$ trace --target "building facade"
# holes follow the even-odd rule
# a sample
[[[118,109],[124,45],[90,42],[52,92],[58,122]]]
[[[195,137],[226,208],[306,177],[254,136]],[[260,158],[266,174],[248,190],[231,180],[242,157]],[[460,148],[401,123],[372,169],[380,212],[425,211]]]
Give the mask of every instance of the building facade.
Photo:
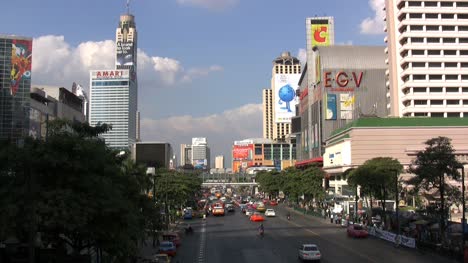
[[[192,138],[191,151],[191,159],[192,163],[191,164],[197,169],[209,170],[210,168],[210,148],[208,147],[208,143],[206,138],[204,137],[195,137],[197,138]]]
[[[385,61],[384,47],[366,46],[325,46],[315,47],[307,59],[313,61],[307,65],[307,72],[303,74],[300,83],[301,89],[299,111],[301,120],[300,127],[301,131],[298,142],[298,160],[316,159],[324,154],[324,143],[334,130],[341,128],[356,119],[367,116],[382,117],[387,116],[386,104],[385,73],[386,68]]]
[[[180,149],[180,166],[191,165],[192,165],[192,149],[191,145],[187,144],[181,144]]]
[[[391,116],[461,117],[468,117],[468,55],[468,1],[416,1],[386,0],[386,17],[387,25],[385,29],[387,36],[385,37],[388,68],[387,75],[388,103],[388,111]]]
[[[265,89],[263,91],[263,138],[284,141],[289,134],[291,134],[291,119],[295,114],[295,106],[298,101],[296,96],[296,92],[301,72],[301,68],[300,61],[296,58],[291,56],[289,52],[284,52],[273,61],[271,85],[271,90]]]
[[[278,142],[273,140],[261,138],[254,138],[252,139],[247,139],[239,141],[235,141],[232,147],[232,171],[235,173],[245,171],[249,168],[254,167],[275,167],[278,171],[294,165],[296,161],[296,149],[294,144],[283,142]]]
[[[30,119],[29,124],[30,124],[29,135],[34,138],[38,138],[45,139],[47,135],[48,122],[57,119],[62,119],[74,121],[82,123],[86,121],[83,99],[77,96],[68,90],[62,87],[40,86],[33,85],[30,94],[30,111],[29,115]]]
[[[132,159],[138,164],[142,164],[148,167],[172,169],[175,169],[175,163],[174,156],[172,147],[169,143],[161,142],[138,142],[132,145]]]
[[[4,35],[0,35],[0,139],[6,139],[15,141],[29,135],[30,92],[31,86],[32,43],[32,38]]]
[[[224,156],[222,155],[220,155],[215,157],[215,169],[223,169],[225,168],[224,161]]]
[[[112,130],[99,136],[105,139],[107,145],[112,148],[119,149],[130,149],[131,145],[136,142],[136,110],[134,106],[136,91],[135,82],[131,79],[129,70],[92,70],[90,73],[90,112],[89,121],[91,126],[104,123],[112,125]]]

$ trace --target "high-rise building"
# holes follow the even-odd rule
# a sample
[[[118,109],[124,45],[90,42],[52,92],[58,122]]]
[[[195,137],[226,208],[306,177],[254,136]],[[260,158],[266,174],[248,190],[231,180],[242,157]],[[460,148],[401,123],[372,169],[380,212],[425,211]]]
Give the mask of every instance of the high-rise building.
[[[291,132],[291,119],[295,114],[295,106],[298,102],[296,92],[301,72],[300,60],[290,55],[290,52],[284,52],[273,61],[271,85],[271,89],[263,89],[263,134],[264,138],[269,139],[284,141]]]
[[[31,78],[32,38],[6,35],[0,35],[0,139],[9,139],[15,141],[29,134],[29,116],[30,100]]]
[[[180,149],[180,166],[188,165],[192,165],[192,159],[191,161],[192,154],[192,150],[191,145],[185,144],[181,144]]]
[[[198,169],[209,169],[210,167],[210,150],[208,146],[207,139],[204,137],[195,137],[197,138],[192,138],[192,143],[191,147],[192,151],[192,155],[191,158],[193,166]]]
[[[386,17],[387,25],[385,29],[387,36],[385,37],[388,69],[387,73],[387,108],[391,116],[461,117],[468,117],[468,74],[465,74],[468,69],[468,1],[416,1],[386,0]]]
[[[82,99],[83,107],[83,113],[85,116],[86,121],[89,121],[89,101],[87,93],[81,85],[74,82],[73,81],[72,88],[72,93]]]
[[[90,75],[90,113],[89,121],[92,126],[102,123],[111,124],[113,129],[102,136],[110,148],[129,148],[137,139],[137,133],[139,128],[137,123],[138,93],[137,66],[137,34],[135,21],[135,17],[128,12],[120,17],[119,25],[116,30],[116,63],[115,70],[91,70]]]
[[[223,169],[225,168],[224,161],[224,156],[222,155],[220,155],[215,157],[215,168],[218,169]]]
[[[132,90],[136,89],[136,84],[130,76],[130,70],[92,70],[90,73],[90,110],[89,121],[91,126],[104,123],[112,125],[112,130],[100,136],[105,139],[107,145],[112,148],[121,149],[129,149],[136,140],[136,112],[132,106],[134,99]]]

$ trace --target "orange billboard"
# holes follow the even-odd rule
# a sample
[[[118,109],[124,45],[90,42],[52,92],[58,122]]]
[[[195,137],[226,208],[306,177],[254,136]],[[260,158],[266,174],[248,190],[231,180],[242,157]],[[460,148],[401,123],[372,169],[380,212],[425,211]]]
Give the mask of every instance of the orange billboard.
[[[330,29],[328,24],[314,24],[312,25],[311,26],[311,35],[312,47],[315,46],[329,46],[330,44]]]
[[[253,156],[254,145],[252,144],[248,144],[246,145],[233,145],[232,156],[233,156],[233,160],[252,160]]]

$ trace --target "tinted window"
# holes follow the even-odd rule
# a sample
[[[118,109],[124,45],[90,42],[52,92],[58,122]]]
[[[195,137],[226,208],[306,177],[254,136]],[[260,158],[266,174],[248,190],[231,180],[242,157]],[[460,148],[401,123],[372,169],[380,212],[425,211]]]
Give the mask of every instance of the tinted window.
[[[315,247],[304,247],[304,251],[317,251],[317,248]]]

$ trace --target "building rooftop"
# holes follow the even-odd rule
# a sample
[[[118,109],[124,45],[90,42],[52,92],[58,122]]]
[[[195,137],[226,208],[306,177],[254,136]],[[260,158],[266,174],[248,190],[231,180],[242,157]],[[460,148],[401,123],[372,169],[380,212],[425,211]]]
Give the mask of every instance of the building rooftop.
[[[286,52],[282,52],[282,54],[274,60],[273,59],[273,64],[294,65],[299,64],[300,64],[300,60],[295,57],[291,56],[290,52],[288,51],[284,51]]]
[[[333,46],[322,46],[316,48],[319,50],[322,68],[345,68],[368,69],[385,69],[388,67],[385,63],[386,56],[384,52],[385,46],[367,46],[341,45],[335,45]]]
[[[331,137],[352,128],[356,128],[379,127],[385,128],[408,127],[452,127],[464,127],[468,126],[468,118],[440,118],[418,117],[406,117],[402,118],[364,118],[358,119],[348,124],[344,127],[336,130],[332,132]]]

